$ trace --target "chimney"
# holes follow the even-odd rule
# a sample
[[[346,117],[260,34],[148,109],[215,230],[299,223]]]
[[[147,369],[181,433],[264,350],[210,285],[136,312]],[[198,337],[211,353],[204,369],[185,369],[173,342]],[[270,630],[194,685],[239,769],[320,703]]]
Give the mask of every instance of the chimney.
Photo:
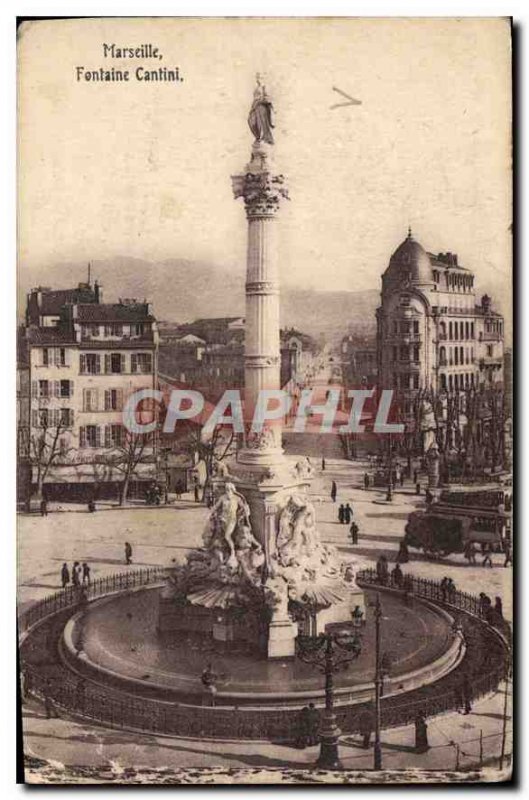
[[[102,301],[102,286],[99,284],[97,278],[94,285],[95,304],[100,304]]]
[[[484,312],[489,312],[491,308],[491,297],[486,294],[482,296],[481,300],[481,304]]]

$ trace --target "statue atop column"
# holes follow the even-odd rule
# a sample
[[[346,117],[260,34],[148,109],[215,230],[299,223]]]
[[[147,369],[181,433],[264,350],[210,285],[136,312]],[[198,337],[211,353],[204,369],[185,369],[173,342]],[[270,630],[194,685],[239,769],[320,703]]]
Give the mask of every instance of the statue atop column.
[[[272,103],[266,91],[265,86],[261,84],[260,76],[258,74],[256,88],[254,92],[254,99],[249,113],[248,122],[251,131],[255,138],[255,143],[265,142],[273,146],[274,140],[272,130],[274,126],[272,118],[273,108]]]

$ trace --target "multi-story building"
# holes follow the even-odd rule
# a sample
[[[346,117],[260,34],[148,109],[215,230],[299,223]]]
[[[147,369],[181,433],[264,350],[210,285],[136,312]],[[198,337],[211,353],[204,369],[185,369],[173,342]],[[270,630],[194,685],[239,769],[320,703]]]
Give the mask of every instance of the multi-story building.
[[[76,290],[54,291],[38,288],[28,295],[25,336],[27,379],[30,388],[27,414],[19,416],[28,421],[28,457],[31,465],[33,490],[48,497],[85,499],[94,496],[115,496],[127,471],[126,461],[137,461],[130,475],[132,492],[142,488],[136,484],[152,480],[156,473],[156,449],[154,436],[147,444],[134,442],[122,423],[122,409],[129,395],[139,389],[157,387],[157,359],[158,337],[156,323],[147,303],[126,300],[111,304],[101,303],[101,287],[82,284]],[[153,415],[152,406],[143,415]]]
[[[503,356],[504,324],[502,316],[492,309],[491,299],[485,294],[477,304],[473,273],[459,263],[455,253],[428,253],[413,237],[410,229],[408,236],[392,255],[388,266],[382,276],[381,304],[377,311],[377,354],[379,387],[397,389],[405,415],[414,398],[420,390],[451,393],[472,387],[486,387],[501,386],[503,379]]]

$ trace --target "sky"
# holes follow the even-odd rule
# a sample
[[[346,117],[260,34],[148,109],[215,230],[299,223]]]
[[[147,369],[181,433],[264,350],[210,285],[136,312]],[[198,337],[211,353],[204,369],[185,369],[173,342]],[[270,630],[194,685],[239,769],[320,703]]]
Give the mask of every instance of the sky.
[[[511,282],[511,143],[510,28],[507,19],[263,19],[257,20],[115,19],[32,22],[23,27],[19,43],[19,281],[26,286],[44,282],[49,266],[125,256],[153,261],[176,258],[210,262],[227,271],[245,271],[246,225],[241,201],[233,200],[230,176],[243,170],[249,159],[252,138],[246,122],[257,72],[261,73],[275,105],[276,165],[288,178],[291,200],[281,209],[280,230],[282,281],[292,286],[349,291],[380,288],[380,274],[411,224],[416,239],[428,250],[458,252],[460,263],[475,271],[478,283],[494,289],[509,317]],[[179,68],[182,83],[88,83],[76,80],[76,66],[133,69],[137,66]],[[103,42],[132,47],[146,42],[160,48],[163,61],[109,59],[103,57]],[[330,108],[343,100],[333,86],[361,101],[361,105]]]

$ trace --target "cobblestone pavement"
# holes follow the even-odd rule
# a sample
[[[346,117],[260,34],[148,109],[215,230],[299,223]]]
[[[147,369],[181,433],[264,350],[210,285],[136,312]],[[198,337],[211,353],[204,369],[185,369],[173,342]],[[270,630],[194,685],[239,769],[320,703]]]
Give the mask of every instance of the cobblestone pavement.
[[[297,749],[267,743],[186,741],[110,730],[65,719],[47,720],[36,704],[23,709],[26,755],[36,760],[29,766],[28,779],[36,782],[55,771],[57,780],[93,781],[107,778],[111,781],[145,779],[136,769],[158,770],[149,782],[176,782],[196,779],[173,771],[211,767],[224,769],[222,775],[203,776],[206,781],[241,781],[230,770],[253,770],[247,781],[256,780],[254,770],[309,767],[315,760],[317,748]],[[48,517],[20,515],[18,522],[18,569],[19,603],[21,608],[59,589],[59,574],[62,562],[88,561],[94,577],[126,570],[123,547],[126,540],[133,544],[133,568],[169,564],[172,558],[180,558],[188,549],[199,544],[208,511],[188,496],[166,508],[135,507],[123,509],[102,509],[91,515],[82,508],[51,505]],[[367,465],[336,458],[336,446],[327,459],[326,470],[322,474],[319,459],[312,458],[317,473],[311,490],[323,541],[336,545],[344,556],[354,560],[358,567],[371,566],[383,552],[393,562],[410,511],[423,506],[423,500],[415,495],[410,484],[396,491],[393,504],[383,503],[385,492],[363,490],[362,476]],[[502,686],[498,692],[476,704],[471,715],[446,714],[429,721],[430,751],[420,756],[413,753],[413,729],[409,727],[384,732],[383,766],[394,769],[453,770],[477,765],[479,759],[481,730],[483,763],[500,753],[504,695]],[[511,620],[511,570],[502,568],[502,556],[493,556],[493,569],[467,565],[460,554],[434,561],[413,550],[405,571],[438,580],[449,573],[459,589],[502,597],[505,617]],[[345,736],[341,748],[345,768],[352,770],[368,770],[372,763],[372,750],[361,750],[359,743]],[[338,524],[337,511],[340,502],[350,502],[361,533],[356,548],[349,545],[347,526]],[[295,780],[329,779],[311,770]],[[330,486],[333,479],[339,484],[336,504],[330,501]],[[90,767],[91,773],[71,775],[71,765]],[[319,442],[312,438],[310,452],[318,453]],[[298,452],[306,451],[306,442],[296,441]],[[259,780],[270,780],[261,771]],[[96,779],[92,770],[103,771]],[[512,750],[508,739],[507,752]]]

